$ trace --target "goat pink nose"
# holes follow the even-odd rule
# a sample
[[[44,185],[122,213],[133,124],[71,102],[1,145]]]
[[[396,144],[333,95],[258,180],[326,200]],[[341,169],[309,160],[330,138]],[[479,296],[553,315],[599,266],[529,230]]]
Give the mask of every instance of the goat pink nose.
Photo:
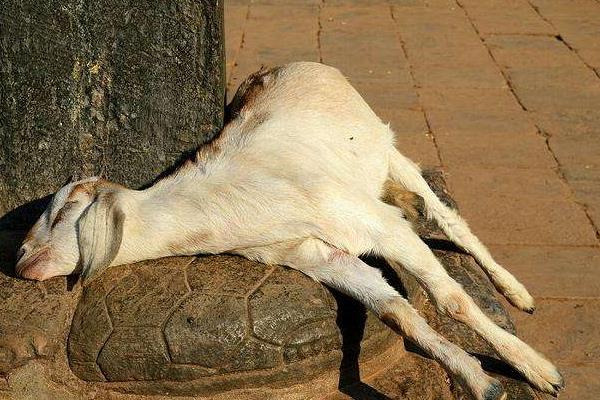
[[[48,269],[48,249],[41,249],[30,255],[22,255],[20,259],[19,259],[15,268],[17,274],[23,278],[37,280],[44,280],[50,277]]]

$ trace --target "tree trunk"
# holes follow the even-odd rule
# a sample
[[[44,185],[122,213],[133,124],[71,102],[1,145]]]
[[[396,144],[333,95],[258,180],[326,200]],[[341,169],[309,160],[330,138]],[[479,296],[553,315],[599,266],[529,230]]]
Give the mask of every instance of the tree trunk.
[[[99,175],[132,187],[145,186],[184,155],[211,138],[222,127],[224,98],[223,3],[217,0],[140,1],[104,0],[62,0],[54,1],[22,0],[4,0],[0,14],[0,217],[14,208],[55,191],[72,175],[85,176]]]

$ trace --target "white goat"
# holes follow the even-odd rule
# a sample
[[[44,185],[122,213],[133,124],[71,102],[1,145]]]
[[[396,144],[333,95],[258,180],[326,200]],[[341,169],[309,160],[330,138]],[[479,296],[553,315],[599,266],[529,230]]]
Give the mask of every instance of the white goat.
[[[338,70],[317,63],[295,63],[252,75],[239,89],[231,105],[232,117],[218,137],[197,151],[195,159],[187,161],[176,172],[143,191],[132,190],[99,178],[85,179],[62,187],[23,242],[16,270],[22,277],[41,280],[73,273],[79,265],[83,276],[87,278],[111,266],[167,256],[229,252],[270,264],[287,265],[364,303],[395,331],[418,344],[464,384],[476,399],[501,399],[507,396],[498,381],[485,374],[475,358],[437,334],[403,297],[386,282],[379,271],[360,260],[359,255],[373,253],[403,267],[420,282],[439,311],[471,327],[495,349],[499,356],[521,373],[538,389],[555,394],[563,387],[563,378],[551,363],[519,339],[499,327],[484,314],[456,281],[450,278],[438,260],[413,230],[400,208],[382,202],[386,180],[393,191],[400,185],[423,198],[427,214],[434,219],[453,242],[474,256],[499,291],[518,309],[533,312],[533,300],[524,287],[497,263],[456,212],[443,204],[426,184],[417,166],[394,148],[394,133],[379,119]]]

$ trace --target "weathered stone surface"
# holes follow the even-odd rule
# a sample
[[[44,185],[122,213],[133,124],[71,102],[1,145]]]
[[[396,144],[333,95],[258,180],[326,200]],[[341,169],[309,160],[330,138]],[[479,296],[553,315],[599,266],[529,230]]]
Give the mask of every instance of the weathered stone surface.
[[[12,266],[14,265],[13,240],[21,236],[16,233],[0,231],[0,375],[3,375],[33,359],[52,357],[58,348],[62,333],[66,327],[75,296],[67,289],[67,281],[63,278],[59,278],[43,283],[35,283],[16,278],[12,273]]]
[[[309,278],[302,276],[290,280],[295,273],[293,271],[277,269],[249,299],[249,308],[253,321],[253,332],[259,338],[278,345],[288,344],[288,337],[296,335],[296,330],[301,329],[306,321],[319,321],[325,319],[335,320],[335,312],[331,304],[331,300],[324,296],[324,288],[313,286]],[[329,324],[324,326],[315,326],[315,331],[305,337],[309,341],[317,339],[319,328],[324,328],[325,333],[332,333]]]
[[[177,306],[190,291],[186,283],[186,276],[184,268],[193,260],[188,257],[148,261],[143,269],[138,266],[132,266],[119,277],[117,283],[106,296],[106,308],[116,329],[122,326],[140,325],[149,326],[161,326],[169,316],[172,308]],[[152,312],[149,312],[149,305],[153,305]]]
[[[62,0],[58,2],[14,1],[3,2],[0,12],[0,86],[0,216],[21,204],[54,191],[73,174],[102,175],[121,183],[136,186],[146,184],[190,150],[211,137],[222,124],[224,96],[224,63],[223,59],[222,2],[192,1],[166,2],[147,0],[134,4],[112,0],[90,1]]]
[[[175,312],[167,322],[165,328],[165,335],[174,362],[189,364],[198,364],[206,367],[217,368],[229,363],[235,359],[247,336],[248,324],[244,299],[215,294],[211,295],[193,293]]]

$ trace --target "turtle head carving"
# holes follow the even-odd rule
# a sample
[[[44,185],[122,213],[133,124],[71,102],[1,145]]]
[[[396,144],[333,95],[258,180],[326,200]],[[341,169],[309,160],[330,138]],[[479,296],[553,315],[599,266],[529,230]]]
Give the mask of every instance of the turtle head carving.
[[[80,271],[85,277],[111,264],[117,253],[121,243],[124,215],[119,205],[118,197],[121,187],[103,179],[95,177],[69,183],[61,188],[53,197],[47,208],[26,236],[17,255],[16,273],[24,278],[42,281],[56,276],[67,275]]]

